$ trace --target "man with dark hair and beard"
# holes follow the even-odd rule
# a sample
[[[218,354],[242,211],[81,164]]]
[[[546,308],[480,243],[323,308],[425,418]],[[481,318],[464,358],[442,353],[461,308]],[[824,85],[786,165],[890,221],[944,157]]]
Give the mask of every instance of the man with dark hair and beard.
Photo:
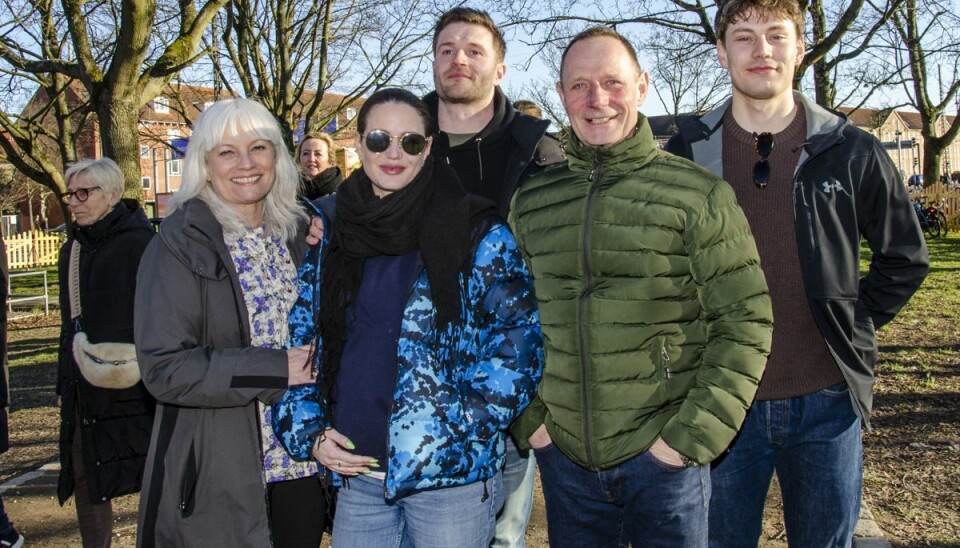
[[[505,57],[506,45],[503,35],[486,12],[466,7],[459,7],[442,14],[436,25],[433,40],[433,74],[436,91],[427,95],[425,101],[438,122],[440,131],[434,138],[432,156],[454,168],[468,193],[485,197],[496,203],[501,214],[505,217],[513,195],[524,179],[565,158],[556,138],[546,134],[551,122],[536,119],[516,111],[499,86],[506,73]],[[498,517],[494,546],[524,547],[524,535],[531,508],[535,465],[533,457],[522,455],[509,439],[504,475],[505,505]]]

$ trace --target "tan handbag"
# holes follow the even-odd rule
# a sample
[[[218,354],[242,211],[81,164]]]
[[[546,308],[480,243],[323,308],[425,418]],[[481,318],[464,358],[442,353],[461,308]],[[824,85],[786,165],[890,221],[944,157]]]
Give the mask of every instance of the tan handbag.
[[[78,328],[73,340],[72,353],[82,375],[90,384],[101,388],[122,389],[134,386],[141,378],[134,344],[109,342],[91,343],[85,333],[79,329],[82,312],[79,293],[79,267],[80,245],[75,239],[71,248],[69,270],[69,293],[71,309],[71,319]]]

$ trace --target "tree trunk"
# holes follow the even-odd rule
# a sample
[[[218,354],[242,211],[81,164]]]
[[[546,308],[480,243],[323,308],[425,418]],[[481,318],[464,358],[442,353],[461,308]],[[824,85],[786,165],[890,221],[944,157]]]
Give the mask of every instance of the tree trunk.
[[[140,98],[128,98],[114,97],[104,94],[104,98],[98,103],[98,114],[100,125],[103,156],[113,159],[117,163],[124,175],[124,197],[134,199],[142,203],[144,198],[141,180],[141,173],[139,155],[139,137],[138,126]]]
[[[922,163],[922,171],[924,178],[924,187],[929,186],[939,182],[940,176],[940,169],[943,153],[942,148],[928,146],[924,148],[924,155]]]
[[[826,108],[833,108],[836,94],[836,89],[828,67],[826,67],[826,63],[820,62],[813,65],[815,96],[815,100],[817,104]]]

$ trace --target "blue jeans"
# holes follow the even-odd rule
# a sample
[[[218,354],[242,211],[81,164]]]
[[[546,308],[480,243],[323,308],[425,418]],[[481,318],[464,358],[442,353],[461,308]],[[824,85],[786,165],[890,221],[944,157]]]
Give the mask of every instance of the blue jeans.
[[[575,547],[624,547],[627,541],[638,547],[705,547],[707,543],[707,523],[710,494],[710,476],[706,467],[695,466],[680,468],[661,463],[647,451],[609,470],[593,471],[579,467],[552,445],[536,452],[547,511],[549,543],[552,548]]]
[[[529,452],[529,456],[525,457],[521,455],[514,441],[508,437],[506,443],[507,448],[503,476],[503,485],[505,497],[504,506],[497,517],[495,535],[491,546],[495,548],[525,548],[525,534],[533,503],[533,493],[536,471],[536,464],[533,452]]]
[[[332,538],[332,548],[374,547],[379,548],[447,548],[453,546],[469,548],[488,548],[494,533],[496,515],[503,503],[502,478],[499,474],[493,478],[462,486],[427,490],[389,501],[384,498],[384,481],[365,476],[348,477],[339,491]]]
[[[790,546],[811,547],[850,546],[859,514],[862,479],[862,453],[860,421],[854,411],[847,386],[840,384],[803,396],[784,400],[756,401],[749,410],[741,430],[727,454],[714,462],[712,473],[713,493],[710,508],[710,547],[756,547],[761,533],[763,511],[772,476],[776,472],[782,492],[787,538]]]

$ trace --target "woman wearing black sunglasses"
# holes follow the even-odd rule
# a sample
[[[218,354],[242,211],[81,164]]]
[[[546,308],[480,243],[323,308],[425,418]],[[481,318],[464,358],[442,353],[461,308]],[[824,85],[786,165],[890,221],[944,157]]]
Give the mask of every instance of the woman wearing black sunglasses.
[[[490,546],[497,511],[502,504],[501,472],[508,424],[531,402],[542,368],[542,338],[530,278],[509,229],[496,216],[493,204],[466,194],[450,167],[432,162],[429,152],[435,125],[424,104],[410,92],[388,88],[372,95],[359,111],[357,145],[364,166],[342,184],[337,194],[321,201],[326,229],[323,241],[311,251],[300,271],[300,298],[291,315],[295,345],[317,343],[319,404],[312,409],[297,403],[279,406],[274,416],[275,427],[293,455],[312,455],[331,472],[340,489],[332,546],[394,546],[398,539],[413,546]]]

